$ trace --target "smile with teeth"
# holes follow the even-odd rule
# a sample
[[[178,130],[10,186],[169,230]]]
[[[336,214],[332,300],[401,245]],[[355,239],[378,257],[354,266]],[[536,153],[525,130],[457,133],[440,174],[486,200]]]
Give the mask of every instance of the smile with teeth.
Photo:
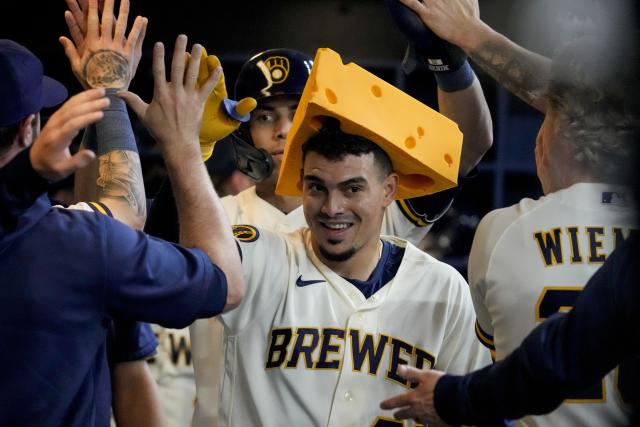
[[[341,230],[346,229],[352,225],[352,223],[327,223],[321,222],[322,226],[331,230]]]

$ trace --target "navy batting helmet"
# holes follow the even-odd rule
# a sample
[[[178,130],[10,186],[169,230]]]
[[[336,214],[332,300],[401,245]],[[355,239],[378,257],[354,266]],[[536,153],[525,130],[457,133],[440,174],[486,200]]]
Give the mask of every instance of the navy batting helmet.
[[[301,96],[313,64],[313,59],[309,56],[295,50],[283,48],[277,48],[264,51],[250,58],[242,67],[236,80],[235,89],[235,99],[241,99],[248,97],[253,97],[259,102],[268,98],[276,96]],[[248,123],[243,123],[232,135],[237,139],[234,145],[236,164],[239,170],[256,180],[261,180],[269,176],[273,170],[273,161],[270,155],[264,150],[259,150],[253,146]]]
[[[301,95],[313,65],[313,59],[307,55],[292,49],[279,48],[264,51],[254,56],[245,63],[240,71],[235,84],[235,99],[241,99],[247,97],[252,97],[259,101],[264,98],[281,95]]]

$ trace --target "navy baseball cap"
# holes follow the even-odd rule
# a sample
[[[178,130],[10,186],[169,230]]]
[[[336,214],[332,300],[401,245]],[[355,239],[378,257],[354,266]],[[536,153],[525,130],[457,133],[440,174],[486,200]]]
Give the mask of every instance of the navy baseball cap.
[[[67,98],[67,90],[61,83],[49,77],[43,75],[43,67],[41,62],[36,56],[23,46],[13,41],[6,39],[0,39],[0,126],[15,124],[29,115],[39,112],[43,107],[52,107],[59,104]]]

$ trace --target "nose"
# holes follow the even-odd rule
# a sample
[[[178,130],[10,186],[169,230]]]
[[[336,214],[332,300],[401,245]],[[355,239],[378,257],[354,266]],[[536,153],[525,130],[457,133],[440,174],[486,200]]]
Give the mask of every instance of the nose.
[[[340,215],[344,213],[344,199],[341,194],[337,191],[329,191],[324,201],[321,212],[329,217],[334,217]]]
[[[291,119],[287,116],[282,116],[284,117],[280,117],[277,123],[275,131],[276,139],[284,142],[286,139],[292,123]]]

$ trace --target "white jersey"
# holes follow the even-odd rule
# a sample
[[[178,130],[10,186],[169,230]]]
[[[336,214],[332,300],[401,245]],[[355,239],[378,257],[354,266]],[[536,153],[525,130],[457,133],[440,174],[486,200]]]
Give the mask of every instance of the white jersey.
[[[236,227],[236,235],[240,243],[247,290],[240,307],[219,316],[225,328],[225,366],[220,407],[220,424],[227,426],[370,426],[392,418],[392,412],[379,409],[379,401],[410,389],[397,373],[398,364],[405,363],[424,368],[430,367],[460,375],[490,362],[489,354],[475,338],[473,330],[475,317],[467,285],[456,270],[399,239],[383,237],[399,246],[407,246],[396,276],[367,300],[356,287],[323,264],[312,252],[309,229],[301,229],[288,235],[276,234],[246,226]]]
[[[196,393],[193,366],[188,328],[178,329],[164,328],[157,325],[151,325],[159,343],[156,356],[149,363],[150,370],[158,385],[159,396],[162,403],[163,411],[167,427],[182,427],[190,425],[194,412]]]
[[[551,194],[538,200],[524,199],[517,205],[491,212],[479,224],[474,240],[469,261],[469,282],[477,317],[477,335],[487,346],[495,348],[497,359],[506,358],[541,321],[559,311],[568,311],[588,280],[602,264],[615,247],[635,226],[630,192],[622,188],[598,184],[581,183]],[[621,403],[612,372],[597,386],[587,393],[567,401],[556,410],[545,416],[526,417],[519,421],[520,425],[545,427],[568,426],[615,426],[628,424],[627,415]]]
[[[223,327],[216,318],[197,320],[191,328],[191,336],[198,336],[192,349],[197,377],[197,393],[198,397],[192,427],[214,427],[218,425],[217,419],[221,377],[224,364],[223,349]],[[307,225],[301,206],[286,214],[258,196],[255,187],[250,187],[237,195],[223,197],[221,201],[231,224],[250,224],[270,231],[285,233],[294,231]],[[386,210],[382,226],[382,234],[397,236],[418,244],[426,235],[432,224],[417,216],[404,202],[397,202],[390,205]]]

